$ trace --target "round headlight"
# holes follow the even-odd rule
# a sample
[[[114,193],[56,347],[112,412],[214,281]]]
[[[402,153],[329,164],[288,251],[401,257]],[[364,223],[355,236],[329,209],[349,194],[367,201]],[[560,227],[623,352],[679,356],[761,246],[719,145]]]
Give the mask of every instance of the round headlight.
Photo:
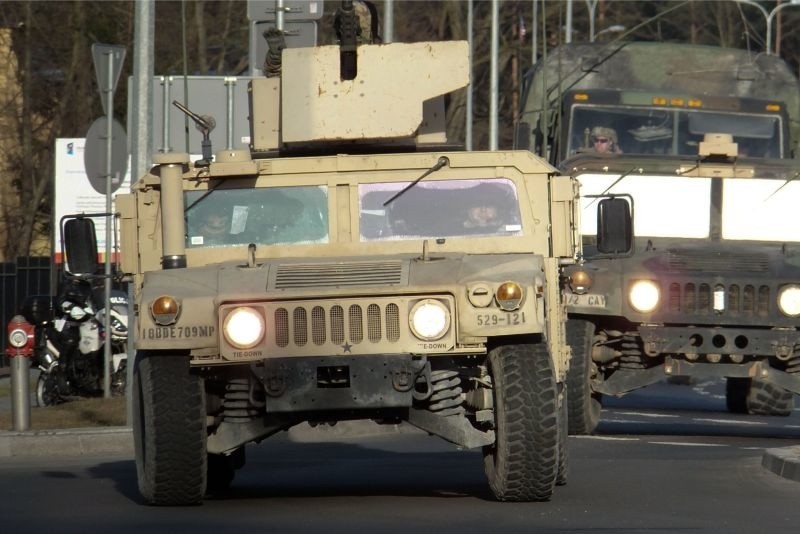
[[[26,331],[19,328],[15,328],[9,333],[8,338],[10,345],[18,349],[23,347],[27,344],[28,340],[28,335]]]
[[[629,300],[632,307],[639,312],[651,312],[658,306],[660,299],[660,291],[658,286],[655,282],[648,280],[639,280],[632,285],[629,291]]]
[[[440,301],[432,299],[427,299],[417,302],[412,308],[409,315],[409,321],[411,329],[415,336],[423,340],[430,341],[442,338],[448,330],[450,322],[450,315],[448,310]]]
[[[254,308],[250,307],[240,307],[232,310],[226,317],[223,323],[223,331],[227,341],[235,347],[242,349],[252,348],[262,340],[265,330],[265,324],[263,316]]]
[[[800,286],[796,285],[786,285],[779,290],[778,299],[778,305],[782,313],[788,316],[793,317],[800,315]]]
[[[499,306],[505,311],[513,311],[519,308],[523,297],[523,291],[519,284],[515,282],[505,282],[498,287],[495,295]]]

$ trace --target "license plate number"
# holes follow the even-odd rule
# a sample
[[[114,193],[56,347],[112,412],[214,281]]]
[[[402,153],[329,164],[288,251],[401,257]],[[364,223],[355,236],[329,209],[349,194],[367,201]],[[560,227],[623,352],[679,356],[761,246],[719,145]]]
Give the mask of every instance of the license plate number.
[[[582,294],[584,295],[569,294],[567,297],[567,306],[596,307],[598,308],[606,306],[606,299],[605,295],[597,294]]]
[[[524,312],[512,312],[503,314],[491,313],[478,315],[477,320],[478,326],[511,326],[524,324],[526,321],[526,317]]]

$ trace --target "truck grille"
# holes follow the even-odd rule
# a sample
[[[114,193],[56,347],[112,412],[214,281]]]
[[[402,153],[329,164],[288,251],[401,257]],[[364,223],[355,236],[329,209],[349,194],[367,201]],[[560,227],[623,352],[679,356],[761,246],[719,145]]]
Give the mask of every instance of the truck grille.
[[[273,287],[279,289],[380,285],[395,285],[402,284],[406,279],[402,261],[389,261],[387,262],[350,262],[322,264],[282,264],[277,267]]]
[[[771,290],[769,285],[733,284],[725,286],[720,284],[714,285],[706,283],[671,283],[668,288],[667,308],[669,312],[693,315],[706,315],[716,313],[714,309],[714,293],[718,290],[724,291],[724,310],[720,313],[746,317],[766,317],[770,314]]]
[[[711,252],[695,250],[669,249],[666,254],[667,268],[669,272],[750,272],[757,273],[768,272],[770,266],[768,256],[764,254],[750,253],[740,253],[725,251],[715,251]]]
[[[340,345],[346,342],[357,345],[365,341],[376,343],[383,341],[396,342],[400,339],[400,317],[398,304],[391,302],[386,303],[354,304],[327,304],[305,305],[301,304],[279,307],[274,310],[275,344],[283,348],[290,346],[303,347],[310,343],[319,346],[329,343]]]

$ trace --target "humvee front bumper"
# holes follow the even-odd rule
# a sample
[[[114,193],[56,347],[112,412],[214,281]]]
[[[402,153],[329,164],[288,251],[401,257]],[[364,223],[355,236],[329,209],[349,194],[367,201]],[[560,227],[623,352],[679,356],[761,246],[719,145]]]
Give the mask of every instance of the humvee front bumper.
[[[663,354],[710,354],[772,356],[782,359],[789,359],[793,354],[796,346],[800,346],[800,331],[793,328],[767,329],[718,327],[672,326],[641,325],[637,328],[641,337],[645,354],[652,356]]]

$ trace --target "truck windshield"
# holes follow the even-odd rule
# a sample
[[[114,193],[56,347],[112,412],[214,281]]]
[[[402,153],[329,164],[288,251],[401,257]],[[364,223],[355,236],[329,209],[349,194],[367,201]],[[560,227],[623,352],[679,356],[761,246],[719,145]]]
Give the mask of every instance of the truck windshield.
[[[738,146],[740,156],[764,158],[783,158],[781,115],[754,114],[731,112],[722,113],[689,109],[644,108],[577,104],[573,106],[569,126],[568,155],[589,151],[605,151],[604,147],[595,143],[598,139],[611,139],[617,149],[608,151],[632,154],[697,155],[699,144],[707,133],[730,133]]]
[[[409,184],[406,182],[359,184],[360,218],[361,241],[387,240],[401,240],[427,238],[522,235],[518,200],[514,181],[502,178],[439,181],[432,180],[419,183],[385,207],[383,203]]]
[[[712,217],[717,217],[721,232],[720,237],[725,240],[744,240],[782,242],[800,242],[800,231],[795,200],[800,197],[800,181],[785,182],[777,179],[689,177],[637,174],[627,176],[618,181],[620,174],[585,174],[579,175],[582,195],[581,233],[585,236],[596,235],[597,200],[584,195],[608,193],[617,194],[628,194],[633,197],[634,215],[634,227],[637,237],[706,238],[710,237]],[[712,180],[721,180],[722,188],[719,197],[720,209],[712,209]]]
[[[327,189],[319,186],[299,186],[295,187],[283,187],[235,189],[217,189],[209,191],[193,191],[185,193],[186,244],[187,248],[244,245],[251,243],[266,245],[281,244],[328,243],[328,224]]]

